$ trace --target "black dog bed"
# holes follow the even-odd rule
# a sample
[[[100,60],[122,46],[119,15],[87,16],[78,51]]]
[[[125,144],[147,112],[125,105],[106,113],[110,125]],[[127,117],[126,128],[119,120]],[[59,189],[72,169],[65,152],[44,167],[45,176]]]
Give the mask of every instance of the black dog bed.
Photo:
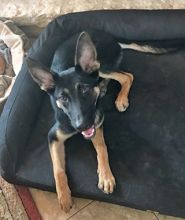
[[[115,81],[109,85],[108,93],[103,100],[105,112],[104,132],[108,148],[111,166],[117,182],[117,187],[113,195],[106,195],[97,188],[97,168],[96,155],[91,143],[83,139],[79,134],[67,141],[66,153],[67,157],[67,171],[69,179],[69,184],[73,195],[88,198],[124,205],[140,209],[157,211],[164,214],[185,217],[185,50],[183,46],[185,41],[185,30],[184,26],[185,16],[185,10],[164,11],[126,10],[117,10],[115,11],[98,11],[69,14],[58,18],[51,22],[41,34],[30,50],[29,55],[49,67],[55,50],[59,44],[73,34],[91,28],[102,30],[112,35],[122,42],[126,40],[160,42],[165,45],[169,43],[180,45],[180,50],[163,55],[153,55],[129,50],[125,51],[122,63],[123,70],[133,73],[135,78],[130,95],[130,106],[126,112],[120,113],[115,109],[114,102],[119,86]],[[53,122],[53,114],[48,97],[32,80],[25,64],[23,66],[1,116],[0,127],[0,154],[1,174],[8,182],[54,191],[55,187],[52,170],[52,166],[47,143],[47,133]]]

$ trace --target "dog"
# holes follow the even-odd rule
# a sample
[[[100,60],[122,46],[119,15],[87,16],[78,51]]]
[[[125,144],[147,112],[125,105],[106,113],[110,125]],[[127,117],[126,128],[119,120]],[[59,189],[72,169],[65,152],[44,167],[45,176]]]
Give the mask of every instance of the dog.
[[[76,134],[81,133],[85,139],[91,140],[97,153],[97,158],[98,166],[97,171],[99,180],[98,185],[99,189],[103,190],[107,194],[112,193],[116,185],[115,179],[110,167],[109,162],[106,143],[105,142],[103,132],[103,125],[104,115],[99,107],[102,97],[105,95],[108,82],[110,79],[115,80],[122,86],[115,101],[115,106],[119,112],[125,111],[129,107],[128,96],[134,78],[132,74],[120,70],[120,63],[124,55],[123,48],[138,49],[136,44],[125,47],[122,43],[117,42],[113,37],[103,32],[91,30],[89,31],[84,31],[73,36],[60,45],[55,52],[52,64],[50,70],[40,63],[31,58],[27,58],[27,65],[33,79],[40,87],[40,88],[48,93],[50,97],[51,103],[55,113],[55,123],[49,132],[48,137],[49,148],[52,160],[54,176],[59,203],[61,207],[65,212],[69,212],[72,206],[71,193],[65,171],[65,156],[64,149],[66,140]],[[145,52],[153,52],[143,47]]]

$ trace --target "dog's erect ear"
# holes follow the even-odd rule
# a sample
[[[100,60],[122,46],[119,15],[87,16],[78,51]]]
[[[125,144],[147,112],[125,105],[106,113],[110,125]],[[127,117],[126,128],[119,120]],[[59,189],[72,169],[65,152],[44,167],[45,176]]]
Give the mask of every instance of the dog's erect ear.
[[[88,73],[92,73],[92,72],[97,70],[100,68],[100,64],[97,60],[97,52],[95,47],[88,33],[84,32],[83,32],[79,35],[76,46],[75,61],[75,65],[79,65],[82,69],[84,71]]]
[[[55,86],[55,82],[52,74],[51,74],[49,70],[41,64],[30,58],[27,58],[27,61],[28,69],[34,81],[39,85],[42,90],[48,91],[54,88]]]

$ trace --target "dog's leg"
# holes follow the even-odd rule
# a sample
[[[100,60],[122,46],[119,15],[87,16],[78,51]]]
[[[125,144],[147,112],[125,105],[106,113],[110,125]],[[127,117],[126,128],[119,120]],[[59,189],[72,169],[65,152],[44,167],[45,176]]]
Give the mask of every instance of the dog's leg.
[[[70,189],[69,189],[67,177],[65,171],[65,148],[64,144],[65,140],[72,136],[72,134],[65,134],[58,128],[54,126],[50,131],[48,136],[49,142],[49,148],[53,165],[54,178],[55,180],[57,194],[60,206],[65,212],[69,212],[72,206],[72,202]]]
[[[104,139],[103,133],[103,129],[104,128],[100,127],[96,129],[96,133],[94,137],[91,139],[97,153],[98,169],[99,180],[98,187],[106,193],[108,194],[113,192],[115,185],[115,179],[112,173],[109,165],[109,161],[108,157],[107,148]]]
[[[106,74],[105,74],[101,72],[100,71],[99,76],[103,78],[113,79],[119,82],[121,86],[121,89],[119,93],[115,102],[116,108],[117,106],[118,111],[122,112],[126,110],[128,107],[129,106],[128,97],[129,92],[134,78],[132,74],[131,73],[121,72],[114,72]]]

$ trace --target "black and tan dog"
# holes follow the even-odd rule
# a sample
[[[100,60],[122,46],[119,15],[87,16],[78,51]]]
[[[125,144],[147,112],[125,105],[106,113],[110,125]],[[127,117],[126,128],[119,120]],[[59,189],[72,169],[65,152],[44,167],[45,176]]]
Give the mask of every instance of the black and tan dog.
[[[44,90],[49,94],[53,108],[55,112],[55,116],[56,122],[48,134],[49,148],[53,164],[54,175],[59,202],[62,209],[67,213],[72,206],[71,195],[65,170],[65,163],[64,144],[67,139],[79,132],[87,139],[91,140],[97,153],[98,169],[98,175],[99,179],[98,186],[103,191],[108,194],[113,192],[116,183],[109,164],[107,149],[104,139],[102,126],[104,117],[103,113],[99,110],[99,105],[102,95],[106,90],[107,81],[104,80],[111,79],[118,81],[121,85],[121,89],[115,102],[116,107],[120,112],[125,111],[128,106],[128,94],[133,81],[133,76],[129,73],[119,71],[119,64],[122,58],[122,50],[120,44],[115,41],[111,36],[98,32],[92,31],[91,33],[83,32],[70,38],[56,50],[51,68],[51,70],[49,70],[41,64],[30,58],[27,59],[28,68],[34,81]],[[104,79],[103,82],[99,79]]]

